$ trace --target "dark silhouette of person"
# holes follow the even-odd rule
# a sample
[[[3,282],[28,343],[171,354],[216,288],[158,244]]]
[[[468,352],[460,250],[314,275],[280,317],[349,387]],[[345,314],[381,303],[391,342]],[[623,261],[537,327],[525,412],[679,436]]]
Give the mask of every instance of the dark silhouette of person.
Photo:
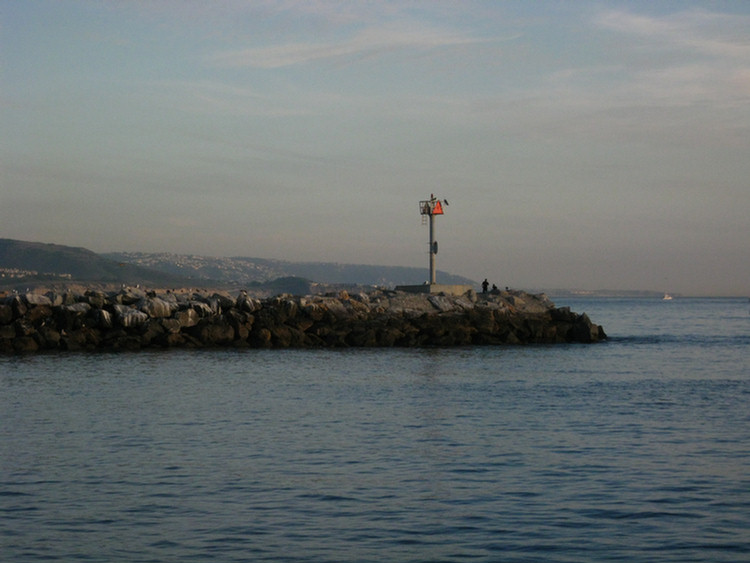
[[[482,292],[486,294],[488,290],[489,286],[489,283],[487,279],[485,279],[482,283]]]

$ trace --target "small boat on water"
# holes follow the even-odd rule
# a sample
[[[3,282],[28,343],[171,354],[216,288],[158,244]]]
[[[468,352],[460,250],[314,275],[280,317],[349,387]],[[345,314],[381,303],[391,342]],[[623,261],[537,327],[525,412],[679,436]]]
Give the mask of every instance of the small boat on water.
[[[669,293],[665,293],[663,297],[663,300],[666,301],[672,300],[673,298]]]

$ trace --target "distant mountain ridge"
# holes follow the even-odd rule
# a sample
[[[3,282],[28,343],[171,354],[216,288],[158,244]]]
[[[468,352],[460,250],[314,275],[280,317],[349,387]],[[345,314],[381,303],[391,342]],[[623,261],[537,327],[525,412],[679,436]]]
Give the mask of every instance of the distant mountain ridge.
[[[296,277],[327,284],[391,286],[417,284],[424,283],[428,276],[427,268],[318,262],[295,262],[249,257],[212,257],[164,253],[120,252],[101,255],[113,260],[126,262],[196,280],[215,280],[223,283],[246,284],[257,282],[265,282],[284,277]],[[441,283],[477,285],[475,281],[468,278],[439,271],[438,276]]]
[[[139,283],[153,285],[172,285],[181,281],[178,277],[171,274],[105,258],[88,249],[47,243],[21,241],[10,239],[0,239],[0,280],[7,284],[16,281],[24,283],[35,283],[68,281],[110,283]]]
[[[246,257],[216,257],[163,253],[121,252],[98,254],[86,248],[0,238],[0,284],[58,282],[62,281],[135,284],[166,286],[250,285],[269,284],[275,280],[287,279],[287,284],[292,283],[294,278],[325,284],[390,286],[423,283],[428,275],[427,268],[310,262],[298,262]],[[439,271],[438,278],[441,283],[477,285],[473,280]]]
[[[280,293],[319,293],[343,288],[359,290],[359,286],[392,287],[396,285],[415,285],[424,283],[428,275],[427,268],[308,262],[292,262],[270,259],[243,257],[220,258],[192,255],[161,253],[121,252],[98,254],[86,248],[0,238],[0,288],[21,290],[27,287],[63,284],[112,284],[141,285],[149,287],[200,287],[241,286],[258,294],[272,295]],[[636,297],[659,298],[663,293],[643,290],[584,290],[539,288],[528,291],[545,292],[558,298],[607,297]],[[448,284],[468,284],[478,288],[477,281],[439,271],[438,282]]]

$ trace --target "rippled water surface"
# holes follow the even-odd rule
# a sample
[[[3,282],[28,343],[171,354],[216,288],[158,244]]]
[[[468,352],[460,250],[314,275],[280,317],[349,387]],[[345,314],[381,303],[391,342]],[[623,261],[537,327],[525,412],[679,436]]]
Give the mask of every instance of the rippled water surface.
[[[576,561],[740,561],[750,559],[750,306],[746,300],[590,300],[562,302],[605,326],[611,341],[598,345],[397,350],[159,352],[0,358],[0,552],[7,561]]]

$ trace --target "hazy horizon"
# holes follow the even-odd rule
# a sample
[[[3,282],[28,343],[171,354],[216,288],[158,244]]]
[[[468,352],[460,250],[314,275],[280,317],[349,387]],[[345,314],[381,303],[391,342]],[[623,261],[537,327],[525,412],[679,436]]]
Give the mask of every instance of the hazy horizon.
[[[242,256],[295,261],[427,267],[428,228],[422,225],[417,203],[433,194],[451,203],[437,220],[438,269],[504,287],[667,291],[687,295],[745,296],[750,288],[750,3],[713,1],[491,2],[400,2],[354,3],[272,1],[30,2],[5,3],[0,14],[2,30],[0,237],[84,247],[97,252],[164,252],[222,257]]]

